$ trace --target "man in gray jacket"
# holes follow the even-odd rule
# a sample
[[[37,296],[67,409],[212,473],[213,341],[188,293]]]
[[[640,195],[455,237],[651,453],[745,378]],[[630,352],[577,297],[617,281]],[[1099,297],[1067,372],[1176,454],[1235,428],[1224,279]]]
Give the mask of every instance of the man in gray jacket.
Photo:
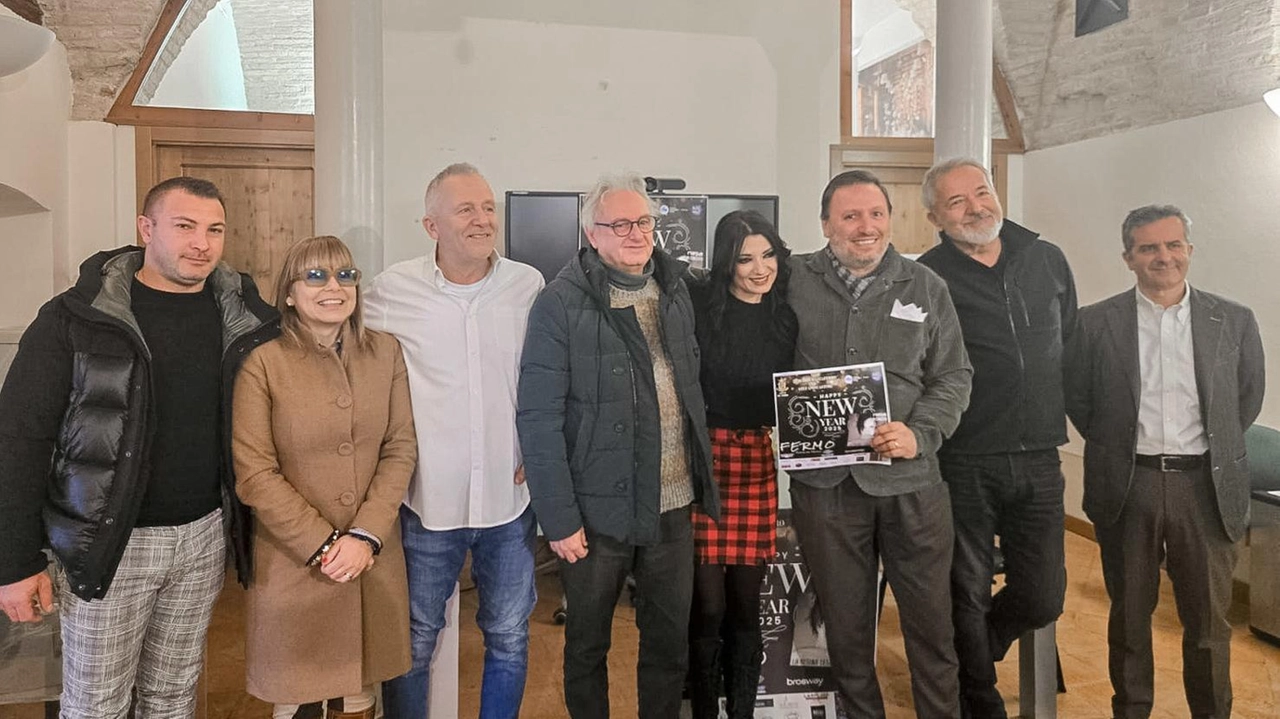
[[[953,535],[949,495],[940,475],[936,453],[943,440],[955,430],[969,397],[972,372],[962,341],[959,322],[945,283],[929,269],[900,256],[889,243],[891,203],[883,185],[872,173],[854,170],[833,177],[822,195],[821,216],[827,247],[807,255],[793,257],[789,299],[800,321],[795,369],[824,368],[871,362],[885,363],[891,421],[877,427],[870,446],[892,460],[890,465],[864,464],[791,472],[794,522],[826,622],[828,644],[840,702],[851,717],[884,717],[885,712],[875,672],[878,567],[881,561],[897,602],[911,672],[915,708],[919,718],[959,717],[957,665],[951,620],[950,577]]]
[[[1186,279],[1193,250],[1188,217],[1175,206],[1153,205],[1132,210],[1122,224],[1123,258],[1136,278],[1136,287],[1082,309],[1069,351],[1066,378],[1066,412],[1085,440],[1084,510],[1094,524],[1110,606],[1108,633],[1110,679],[1113,686],[1112,715],[1120,719],[1150,716],[1154,699],[1151,620],[1159,598],[1160,564],[1165,562],[1183,629],[1183,681],[1191,717],[1229,717],[1232,705],[1229,659],[1232,630],[1228,620],[1238,541],[1247,533],[1250,489],[1244,433],[1261,411],[1265,382],[1265,359],[1257,322],[1249,307],[1190,286]]]
[[[694,565],[690,504],[697,503],[712,517],[718,517],[718,492],[713,484],[692,306],[684,281],[686,266],[653,246],[654,211],[639,175],[602,179],[585,198],[581,222],[589,243],[544,290],[531,309],[521,362],[517,425],[534,512],[560,562],[567,607],[564,681],[566,706],[574,719],[609,716],[607,665],[614,607],[628,573],[637,582],[637,624],[641,635],[638,680],[639,716],[677,718],[687,662],[687,638]]]

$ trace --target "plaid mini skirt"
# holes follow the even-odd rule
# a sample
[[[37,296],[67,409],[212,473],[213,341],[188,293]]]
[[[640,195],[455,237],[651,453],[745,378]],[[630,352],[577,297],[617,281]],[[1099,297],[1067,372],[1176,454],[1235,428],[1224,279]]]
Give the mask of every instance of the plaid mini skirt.
[[[692,515],[696,555],[700,564],[755,565],[772,560],[775,554],[776,524],[778,501],[777,475],[770,428],[741,430],[710,428],[710,436],[713,459],[713,472],[720,494],[721,518],[719,524],[695,507]]]

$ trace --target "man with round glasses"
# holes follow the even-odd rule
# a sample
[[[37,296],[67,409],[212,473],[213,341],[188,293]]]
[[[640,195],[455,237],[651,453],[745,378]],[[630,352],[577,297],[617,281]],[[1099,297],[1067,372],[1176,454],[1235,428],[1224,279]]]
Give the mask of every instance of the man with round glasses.
[[[0,395],[0,498],[0,609],[14,622],[38,621],[52,610],[56,592],[63,642],[62,717],[125,716],[133,699],[139,719],[193,716],[209,619],[224,581],[227,549],[231,548],[242,583],[249,579],[248,514],[236,497],[229,467],[232,382],[249,350],[279,334],[278,313],[260,298],[252,280],[221,262],[226,225],[223,198],[212,182],[179,176],[158,184],[148,192],[136,224],[143,244],[98,253],[84,262],[77,285],[47,302],[24,334]],[[48,569],[41,546],[50,546],[56,561]]]
[[[589,243],[542,292],[532,309],[521,362],[517,421],[534,510],[559,562],[567,606],[564,664],[565,702],[573,718],[609,716],[607,661],[615,603],[628,573],[637,581],[637,624],[641,635],[638,677],[638,716],[662,718],[678,716],[688,656],[688,623],[694,576],[694,552],[690,506],[696,502],[711,518],[719,518],[717,489],[713,481],[692,306],[684,280],[688,267],[654,246],[652,206],[639,175],[605,177],[586,195],[580,220]]]
[[[438,637],[445,624],[445,608],[469,551],[479,599],[477,619],[486,647],[480,713],[485,719],[518,716],[527,673],[528,618],[535,604],[534,559],[535,527],[516,436],[514,390],[529,309],[544,283],[540,274],[530,266],[500,257],[495,250],[497,218],[493,192],[476,167],[461,163],[448,166],[427,184],[423,227],[435,243],[434,251],[394,265],[374,279],[365,295],[365,324],[396,335],[405,355],[420,457],[403,504],[400,518],[409,580],[412,670],[383,686],[385,716],[401,719],[426,718],[430,665]]]

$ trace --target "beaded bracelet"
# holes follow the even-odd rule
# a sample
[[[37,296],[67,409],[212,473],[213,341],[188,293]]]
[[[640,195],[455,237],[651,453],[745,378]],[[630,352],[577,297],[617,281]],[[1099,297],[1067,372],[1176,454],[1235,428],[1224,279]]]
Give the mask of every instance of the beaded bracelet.
[[[323,557],[331,548],[336,541],[342,536],[342,532],[335,529],[316,553],[307,561],[306,566],[315,566],[320,563]]]

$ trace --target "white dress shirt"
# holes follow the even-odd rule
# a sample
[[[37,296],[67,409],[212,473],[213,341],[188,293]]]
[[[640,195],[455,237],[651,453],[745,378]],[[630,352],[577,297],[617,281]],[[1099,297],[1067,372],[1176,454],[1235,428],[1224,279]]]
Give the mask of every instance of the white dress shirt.
[[[515,423],[517,382],[528,313],[544,283],[540,274],[530,266],[493,255],[490,273],[476,285],[457,285],[446,280],[432,254],[398,263],[374,278],[364,295],[364,318],[368,327],[393,333],[401,343],[407,367],[418,443],[418,462],[404,501],[429,530],[494,527],[517,519],[529,504],[528,488],[514,483],[514,474],[522,462]]]
[[[1196,382],[1191,321],[1190,289],[1187,285],[1181,301],[1164,309],[1136,289],[1140,394],[1136,448],[1136,454],[1202,454],[1208,450]]]

